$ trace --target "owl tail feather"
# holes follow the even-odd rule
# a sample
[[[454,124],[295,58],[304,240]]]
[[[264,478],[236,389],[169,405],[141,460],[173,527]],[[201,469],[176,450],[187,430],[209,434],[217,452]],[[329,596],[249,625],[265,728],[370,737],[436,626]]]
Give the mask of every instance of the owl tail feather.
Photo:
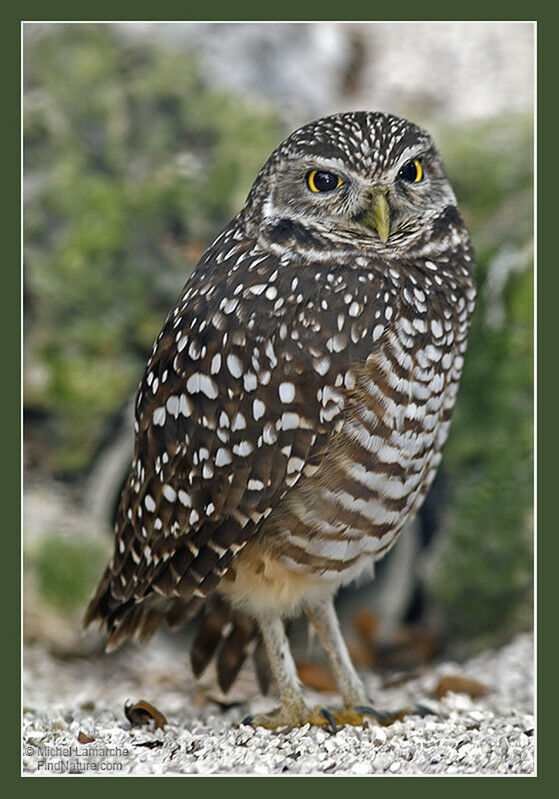
[[[171,630],[176,630],[194,617],[202,606],[204,614],[190,653],[193,672],[198,678],[215,658],[218,683],[224,694],[232,687],[248,655],[252,654],[258,683],[263,694],[267,693],[271,680],[269,662],[256,623],[247,616],[235,612],[227,602],[215,594],[207,598],[192,597],[188,600],[165,598],[153,593],[139,600],[133,598],[123,601],[115,597],[111,588],[114,576],[108,569],[86,611],[83,622],[84,628],[96,621],[105,627],[108,634],[106,652],[114,651],[127,638],[138,638],[143,644],[149,640],[164,619]]]
[[[252,653],[259,687],[263,694],[267,693],[271,680],[269,665],[256,623],[247,616],[236,613],[225,600],[213,596],[211,601],[207,603],[206,612],[191,648],[191,666],[196,677],[200,676],[215,657],[218,683],[222,691],[226,693],[234,683],[247,656]]]
[[[161,597],[153,592],[140,599],[132,597],[124,601],[115,596],[112,588],[114,576],[110,569],[107,569],[94,596],[87,607],[82,624],[84,628],[95,622],[106,629],[107,635],[106,652],[113,651],[128,638],[136,638],[145,644],[153,635],[161,622],[165,620],[171,629],[177,629],[195,616],[204,601],[201,597],[192,597],[187,600]]]

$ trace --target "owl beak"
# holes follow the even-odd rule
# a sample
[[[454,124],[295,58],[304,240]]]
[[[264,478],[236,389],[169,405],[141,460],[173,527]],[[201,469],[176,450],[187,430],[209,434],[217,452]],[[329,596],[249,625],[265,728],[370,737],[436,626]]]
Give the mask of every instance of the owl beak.
[[[388,239],[390,230],[390,209],[386,196],[388,188],[384,186],[378,187],[374,188],[371,202],[369,207],[359,220],[362,224],[371,229],[376,230],[382,243],[386,243]]]

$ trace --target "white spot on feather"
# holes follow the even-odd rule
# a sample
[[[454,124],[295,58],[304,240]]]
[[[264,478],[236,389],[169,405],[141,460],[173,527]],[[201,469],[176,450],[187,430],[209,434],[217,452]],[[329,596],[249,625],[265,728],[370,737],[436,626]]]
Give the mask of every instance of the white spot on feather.
[[[330,368],[331,362],[328,356],[323,357],[314,361],[313,365],[316,372],[322,376],[326,374]]]
[[[181,489],[178,493],[178,498],[181,504],[188,508],[192,507],[192,499],[188,493]]]
[[[210,366],[210,374],[216,374],[220,371],[221,365],[221,353],[216,353],[213,357]]]
[[[237,378],[241,377],[243,370],[242,363],[240,359],[237,355],[233,354],[229,354],[226,360],[227,366],[229,371],[233,377]]]
[[[175,395],[171,395],[167,400],[166,405],[167,411],[175,418],[177,418],[179,414],[179,397]]]
[[[194,373],[188,378],[186,386],[187,390],[190,394],[202,393],[210,399],[215,399],[218,395],[218,389],[213,379],[208,376],[201,373]]]
[[[268,421],[264,426],[262,435],[264,443],[271,445],[277,442],[277,436],[276,431],[273,425]]]
[[[291,412],[283,413],[279,421],[280,429],[286,430],[295,429],[299,428],[300,422],[300,418],[299,414]]]
[[[255,374],[251,372],[248,372],[243,375],[243,384],[246,391],[249,392],[255,390],[257,387],[257,379]]]
[[[265,404],[260,400],[256,398],[253,402],[253,418],[257,421],[263,416],[266,410]]]
[[[165,422],[166,416],[166,412],[165,408],[161,406],[156,409],[153,414],[153,421],[154,425],[163,426]]]
[[[177,497],[176,491],[169,485],[165,484],[162,489],[164,497],[170,502],[174,502]]]
[[[278,392],[280,399],[283,403],[290,403],[294,401],[295,397],[295,387],[293,383],[289,382],[282,382],[279,386]]]
[[[233,452],[238,455],[242,457],[246,457],[253,451],[253,447],[251,443],[245,440],[243,440],[237,444],[232,447]]]
[[[179,400],[179,411],[183,416],[187,417],[191,414],[193,409],[193,405],[189,398],[185,394],[181,394]]]
[[[247,428],[246,427],[246,421],[244,415],[239,412],[237,412],[232,421],[231,430],[235,431]]]
[[[227,449],[223,448],[219,448],[216,453],[215,464],[218,468],[229,464],[232,462],[232,457],[231,452]]]

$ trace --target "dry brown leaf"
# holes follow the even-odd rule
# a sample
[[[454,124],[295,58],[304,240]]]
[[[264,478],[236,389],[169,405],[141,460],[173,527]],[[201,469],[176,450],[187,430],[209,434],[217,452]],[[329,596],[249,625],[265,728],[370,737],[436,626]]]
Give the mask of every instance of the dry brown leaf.
[[[377,644],[375,651],[378,668],[394,671],[408,671],[413,670],[420,666],[431,662],[440,650],[441,646],[441,638],[437,633],[429,630],[413,627],[402,627],[390,640]]]
[[[82,731],[80,729],[77,739],[79,743],[84,744],[90,743],[96,740],[95,739],[95,738],[89,736]]]
[[[363,642],[363,639],[351,637],[347,641],[348,650],[349,650],[352,661],[356,667],[363,668],[371,668],[375,666],[376,662],[374,648],[371,644]]]
[[[320,692],[335,692],[337,689],[330,672],[324,667],[318,664],[310,663],[300,663],[297,669],[300,680],[309,687]]]
[[[379,619],[370,611],[366,609],[362,609],[354,614],[353,619],[353,625],[358,634],[368,642],[374,641],[378,632],[379,626]]]
[[[451,692],[458,694],[466,694],[473,698],[485,696],[489,691],[489,687],[475,680],[466,678],[456,675],[448,675],[440,678],[433,692],[436,697],[440,699],[448,693]]]
[[[142,726],[153,720],[156,729],[162,729],[167,723],[165,716],[159,710],[145,700],[141,700],[131,705],[125,704],[124,709],[125,714],[130,723],[134,726]]]

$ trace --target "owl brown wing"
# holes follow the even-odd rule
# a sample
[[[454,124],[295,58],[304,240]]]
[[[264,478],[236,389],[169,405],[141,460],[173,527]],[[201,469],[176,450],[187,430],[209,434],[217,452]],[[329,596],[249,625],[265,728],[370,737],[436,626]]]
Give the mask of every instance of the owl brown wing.
[[[363,361],[380,334],[373,303],[364,303],[362,287],[353,291],[346,286],[347,269],[329,264],[306,266],[262,252],[252,241],[236,244],[232,235],[209,252],[192,275],[159,336],[138,391],[136,406],[136,447],[130,475],[120,501],[114,557],[106,575],[104,593],[95,597],[87,617],[117,618],[123,603],[137,603],[155,592],[165,597],[204,598],[214,589],[236,555],[278,503],[303,476],[315,473],[344,405],[344,387],[351,387],[351,361]]]

